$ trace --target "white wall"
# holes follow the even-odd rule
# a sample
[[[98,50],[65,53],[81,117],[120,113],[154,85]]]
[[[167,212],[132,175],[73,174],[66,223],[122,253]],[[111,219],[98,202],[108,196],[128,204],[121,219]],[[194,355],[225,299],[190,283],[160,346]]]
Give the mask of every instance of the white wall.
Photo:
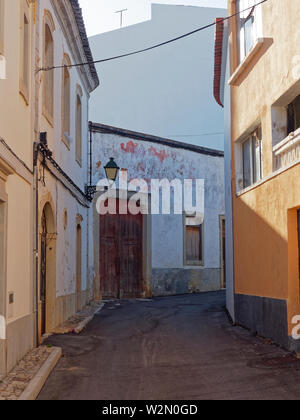
[[[70,85],[71,83],[70,106],[71,113],[70,122],[70,151],[61,140],[62,90],[62,79],[63,69],[54,69],[54,127],[52,127],[42,115],[43,88],[41,84],[40,93],[40,115],[42,116],[40,122],[40,131],[47,131],[49,147],[53,152],[53,157],[75,183],[83,190],[84,186],[87,182],[87,161],[88,139],[88,107],[89,95],[85,87],[81,74],[80,68],[70,68]],[[73,63],[76,61],[72,54],[70,43],[66,38],[49,0],[41,0],[40,33],[40,51],[42,57],[43,45],[43,18],[44,10],[49,10],[54,20],[56,29],[53,33],[54,45],[54,64],[57,66],[62,66],[64,54],[68,55]],[[75,158],[75,131],[76,123],[75,119],[76,115],[76,87],[78,84],[81,88],[83,93],[82,102],[82,164],[80,167]],[[41,72],[41,80],[43,80],[43,75]]]
[[[233,206],[232,199],[233,201],[232,191],[231,154],[231,115],[230,92],[230,88],[227,83],[229,76],[229,57],[228,57],[226,70],[225,85],[225,139],[224,143],[225,171],[225,200],[226,222],[226,294],[227,308],[232,319],[235,320],[234,297],[234,264],[233,257],[234,259],[233,218]],[[226,48],[226,53],[229,53]]]
[[[114,61],[99,64],[97,68],[100,78],[100,87],[91,95],[90,116],[92,121],[142,132],[222,150],[224,138],[224,123],[223,112],[213,99],[214,55],[214,27],[174,43],[148,52]],[[163,5],[152,5],[152,20],[89,38],[95,60],[101,59],[144,48],[180,35],[215,21],[215,17],[222,17],[227,13],[224,9]]]
[[[89,94],[85,85],[80,68],[70,68],[70,77],[71,92],[70,99],[70,151],[61,139],[62,75],[62,69],[54,69],[54,127],[50,125],[42,113],[43,94],[42,83],[40,90],[40,131],[48,132],[48,146],[53,153],[53,157],[62,169],[83,192],[85,186],[88,182],[88,110]],[[40,188],[40,200],[49,191],[55,206],[55,218],[57,230],[56,285],[56,297],[65,296],[75,293],[76,289],[76,216],[80,214],[84,220],[81,224],[82,232],[82,290],[86,290],[88,279],[93,267],[93,253],[92,242],[88,242],[88,223],[90,210],[80,204],[72,194],[58,181],[46,171],[46,188]],[[64,53],[70,56],[71,62],[76,62],[71,48],[72,42],[66,38],[62,27],[49,0],[40,0],[40,34],[43,34],[43,21],[44,9],[49,10],[54,20],[56,29],[53,33],[54,45],[54,65],[62,65]],[[81,167],[75,159],[76,101],[77,84],[81,87],[83,94],[82,99],[82,164]],[[66,208],[68,216],[68,224],[65,230],[63,224],[64,212]],[[40,35],[40,51],[42,56],[44,38]],[[90,246],[89,257],[86,250]],[[82,201],[82,196],[78,194]],[[64,180],[63,176],[59,177]],[[43,76],[41,73],[41,81]]]
[[[167,146],[146,141],[134,140],[110,134],[93,133],[93,177],[94,185],[105,176],[103,168],[112,155],[120,168],[128,169],[128,180],[136,178],[145,179],[149,185],[151,179],[161,179],[166,178],[171,181],[176,178],[181,180],[188,179],[205,179],[204,250],[205,268],[220,268],[220,242],[219,215],[224,215],[224,157],[215,157],[197,153],[183,149],[178,149]],[[183,215],[154,215],[152,219],[152,262],[153,268],[184,268],[183,245]]]

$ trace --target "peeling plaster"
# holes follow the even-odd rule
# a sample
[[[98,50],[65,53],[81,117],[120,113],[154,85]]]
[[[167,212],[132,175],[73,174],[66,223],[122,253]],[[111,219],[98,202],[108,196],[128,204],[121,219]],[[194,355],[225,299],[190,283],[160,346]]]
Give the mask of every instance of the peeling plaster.
[[[128,180],[140,178],[146,181],[150,187],[152,179],[167,179],[171,181],[176,178],[181,180],[188,179],[205,179],[205,184],[205,266],[196,269],[218,269],[220,265],[220,243],[219,216],[224,214],[224,158],[210,156],[183,149],[175,149],[166,145],[153,144],[149,141],[142,141],[138,140],[134,142],[129,138],[125,142],[123,137],[116,135],[109,135],[102,133],[93,133],[93,145],[93,178],[94,185],[104,177],[103,169],[95,167],[98,161],[107,162],[112,156],[120,168],[126,168],[128,172]],[[183,220],[182,215],[154,215],[152,219],[152,262],[153,268],[177,268],[182,269],[184,265],[183,250]]]
[[[129,153],[134,154],[136,151],[136,147],[137,149],[138,145],[137,143],[133,143],[133,141],[129,141],[126,145],[126,147],[124,143],[121,143],[121,147],[122,151],[126,152],[124,153]]]
[[[157,151],[155,147],[151,146],[148,151],[149,155],[152,156],[150,155],[157,157],[160,161],[161,163],[166,159],[169,157],[169,153],[168,155],[165,150],[163,150]],[[175,160],[174,157],[173,160]]]

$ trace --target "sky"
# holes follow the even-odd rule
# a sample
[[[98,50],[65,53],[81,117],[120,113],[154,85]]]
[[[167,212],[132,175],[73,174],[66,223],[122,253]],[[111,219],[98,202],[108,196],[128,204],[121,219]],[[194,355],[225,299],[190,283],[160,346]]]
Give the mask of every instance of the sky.
[[[147,20],[151,18],[151,3],[157,3],[183,5],[187,5],[209,7],[221,7],[226,8],[227,0],[146,0],[79,0],[82,7],[87,30],[88,36],[92,36],[101,33],[120,28],[120,15],[114,12],[124,9],[128,9],[123,15],[123,26],[131,25],[137,23]]]

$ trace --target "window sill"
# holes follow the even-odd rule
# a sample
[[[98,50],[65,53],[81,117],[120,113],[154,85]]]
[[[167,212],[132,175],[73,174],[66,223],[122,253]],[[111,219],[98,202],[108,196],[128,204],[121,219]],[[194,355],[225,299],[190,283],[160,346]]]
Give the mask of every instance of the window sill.
[[[296,131],[290,134],[283,140],[279,143],[273,147],[273,156],[274,170],[276,171],[288,166],[300,158],[300,129],[297,129]]]
[[[254,189],[263,183],[264,183],[265,179],[263,179],[256,182],[257,183],[252,184],[248,187],[240,189],[236,194],[236,197],[238,197]]]
[[[245,71],[251,62],[258,54],[266,42],[268,38],[258,38],[255,44],[243,61],[240,64],[229,79],[228,84],[232,86],[236,86],[238,80]]]
[[[46,120],[53,129],[54,127],[54,126],[53,115],[52,117],[49,113],[46,109],[47,108],[43,108],[43,115]]]
[[[300,140],[300,129],[297,129],[295,132],[291,133],[284,139],[273,147],[273,152],[278,153],[282,153],[280,152],[284,151],[290,147],[290,145],[294,145],[294,144],[299,142]]]
[[[29,90],[25,83],[24,83],[22,79],[21,78],[19,85],[19,92],[22,97],[24,100],[27,106],[29,105]]]
[[[199,270],[199,271],[204,269],[206,267],[203,265],[184,265],[183,268],[185,270]]]
[[[263,185],[267,182],[286,172],[294,167],[298,165],[300,165],[300,159],[297,159],[291,163],[287,166],[273,172],[273,173],[247,188],[239,191],[235,193],[235,197],[238,198],[249,192],[250,192]]]
[[[61,141],[63,142],[69,151],[70,151],[71,147],[70,146],[71,142],[71,138],[65,133],[66,134],[62,135]]]
[[[76,157],[76,161],[78,165],[82,168],[82,160],[77,158]]]
[[[197,268],[202,268],[204,267],[204,263],[202,261],[196,262],[186,261],[184,264],[184,268],[187,269],[195,268],[199,267]]]

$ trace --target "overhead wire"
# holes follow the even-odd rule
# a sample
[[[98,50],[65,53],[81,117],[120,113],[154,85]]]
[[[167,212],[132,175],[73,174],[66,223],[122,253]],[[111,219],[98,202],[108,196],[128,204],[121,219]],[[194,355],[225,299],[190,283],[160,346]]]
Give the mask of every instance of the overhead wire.
[[[103,59],[78,63],[61,65],[57,66],[47,67],[42,67],[38,69],[37,73],[41,71],[50,71],[56,69],[69,68],[76,67],[85,66],[93,64],[98,64],[123,58],[135,55],[155,49],[177,41],[209,28],[215,26],[217,22],[212,23],[208,24],[199,28],[174,38],[146,48],[123,54]],[[250,11],[254,9],[258,6],[270,0],[261,0],[256,4],[243,10],[237,12],[229,16],[219,19],[218,23],[224,22],[238,15],[247,11]]]

